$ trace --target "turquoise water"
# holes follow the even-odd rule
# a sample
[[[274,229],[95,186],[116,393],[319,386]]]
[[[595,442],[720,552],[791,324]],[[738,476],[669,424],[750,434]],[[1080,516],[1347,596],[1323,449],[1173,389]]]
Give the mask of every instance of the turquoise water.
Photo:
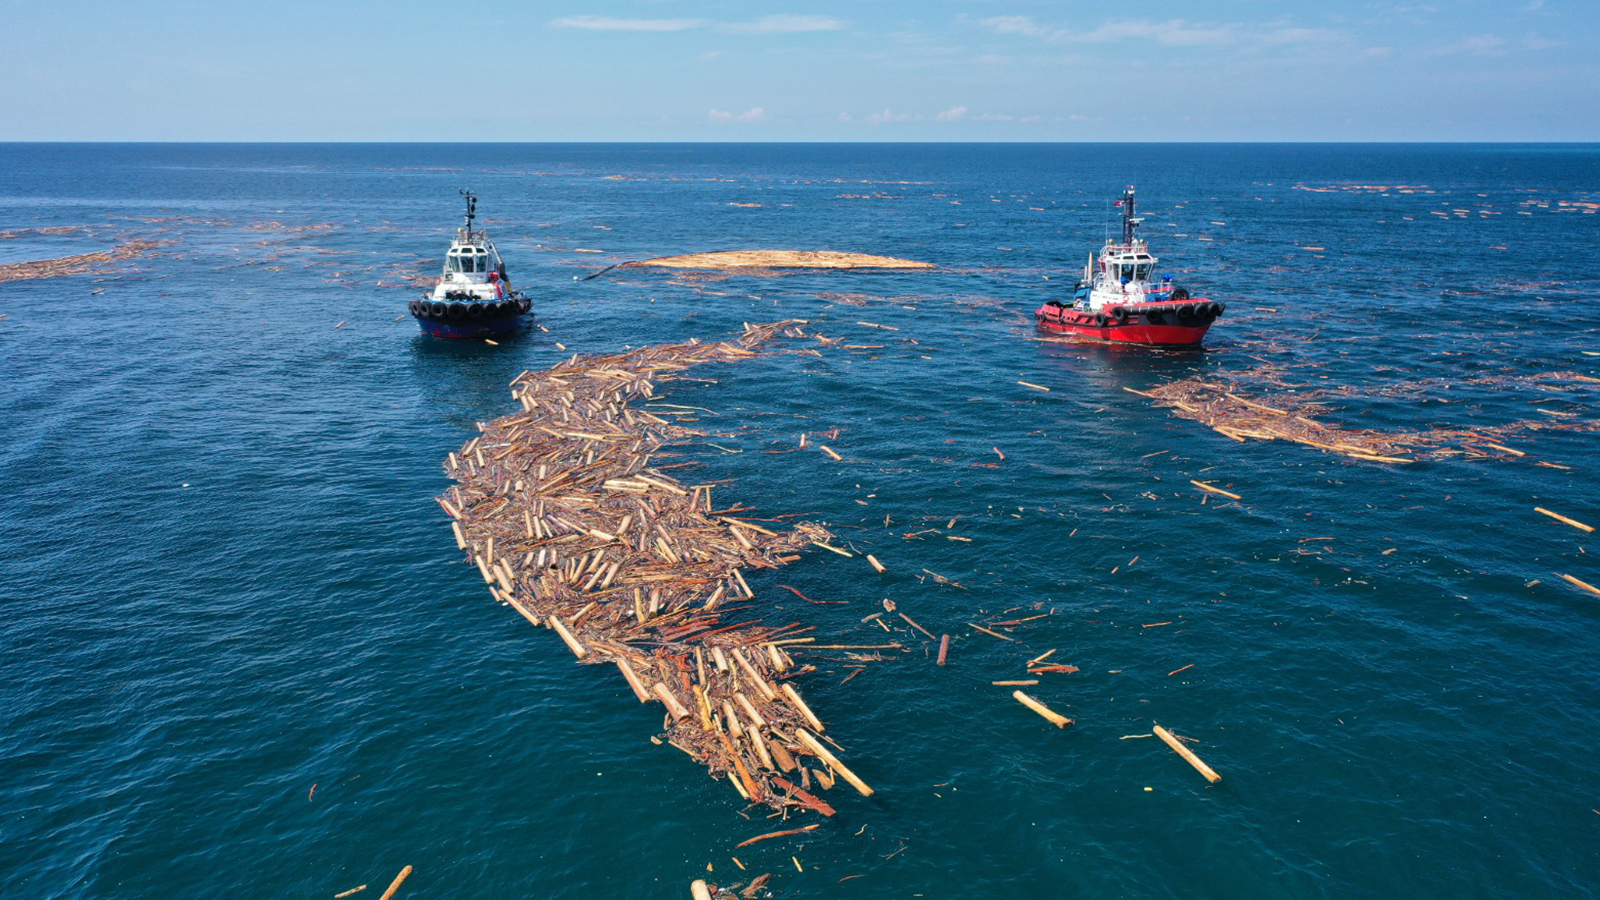
[[[1597,147],[1365,146],[0,145],[0,231],[86,225],[87,231],[0,240],[0,262],[98,249],[129,237],[170,242],[113,273],[0,284],[0,649],[0,892],[10,898],[325,897],[415,866],[399,897],[683,897],[693,877],[729,884],[766,871],[783,897],[1593,897],[1600,864],[1600,777],[1594,765],[1600,602],[1557,574],[1600,584],[1591,536],[1533,512],[1534,505],[1600,524],[1594,435],[1546,429],[1503,439],[1529,456],[1376,466],[1281,443],[1238,444],[1130,394],[1184,376],[1238,377],[1271,365],[1294,388],[1359,387],[1330,417],[1364,427],[1411,429],[1594,418],[1595,386],[1555,393],[1502,379],[1556,370],[1600,377]],[[681,448],[686,480],[732,479],[718,498],[822,522],[889,572],[821,551],[751,582],[772,621],[806,621],[829,643],[905,645],[874,660],[820,652],[799,684],[875,797],[832,791],[839,815],[811,834],[732,849],[740,840],[782,827],[671,749],[649,743],[661,720],[609,670],[578,666],[555,638],[489,601],[432,498],[449,486],[440,464],[484,420],[510,411],[510,378],[578,353],[733,333],[742,323],[792,317],[850,345],[701,369],[661,399],[698,408],[707,442]],[[1161,267],[1230,306],[1200,353],[1158,353],[1037,339],[1030,318],[1114,226],[1110,201],[1133,181]],[[459,187],[468,187],[542,328],[497,347],[428,341],[404,313],[414,277],[432,275],[457,221]],[[815,274],[684,283],[658,273],[576,278],[625,258],[742,247],[825,248],[929,259],[937,273]],[[1078,723],[1059,732],[994,686],[1049,649],[1080,670],[1025,689]],[[862,622],[887,599],[954,646],[944,669],[921,633]],[[1185,735],[1225,780],[1213,787],[1152,737],[1153,722]],[[1050,613],[998,640],[966,626]],[[1205,499],[1189,479],[1215,482],[1245,499]],[[802,432],[846,458],[796,450]]]

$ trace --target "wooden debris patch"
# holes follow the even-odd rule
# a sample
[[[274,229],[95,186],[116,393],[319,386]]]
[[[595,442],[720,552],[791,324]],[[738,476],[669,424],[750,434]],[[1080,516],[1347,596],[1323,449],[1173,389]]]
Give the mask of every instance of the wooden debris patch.
[[[746,607],[754,594],[740,570],[776,567],[799,558],[795,551],[832,538],[821,526],[801,522],[784,534],[732,517],[713,502],[710,485],[686,484],[650,464],[658,449],[697,434],[632,405],[654,397],[654,387],[695,365],[753,358],[757,347],[778,335],[801,336],[803,321],[791,320],[748,326],[736,340],[657,345],[614,355],[572,359],[547,371],[520,374],[511,384],[522,411],[479,425],[482,433],[449,457],[446,470],[458,483],[438,501],[452,518],[457,542],[498,602],[551,629],[581,662],[615,666],[639,703],[659,702],[666,714],[664,741],[690,755],[752,802],[832,813],[832,808],[785,778],[832,783],[835,774],[867,794],[871,791],[814,737],[824,726],[787,678],[812,670],[795,664],[782,647],[807,627],[762,625]]]

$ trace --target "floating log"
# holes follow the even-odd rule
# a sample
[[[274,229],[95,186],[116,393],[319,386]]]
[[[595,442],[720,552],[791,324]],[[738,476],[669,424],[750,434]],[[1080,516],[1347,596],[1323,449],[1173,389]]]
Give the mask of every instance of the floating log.
[[[871,554],[866,554],[865,558],[874,569],[880,574],[886,572],[885,567]]]
[[[690,713],[662,682],[657,682],[652,687],[652,691],[668,709],[671,716],[676,720],[681,720],[689,717]]]
[[[940,646],[937,659],[937,665],[942,666],[946,664],[950,643],[950,635],[944,633],[940,640]]]
[[[786,683],[781,686],[782,692],[796,710],[802,714],[806,720],[819,733],[825,730],[823,724],[801,697],[797,691],[791,684]]]
[[[1600,588],[1570,575],[1558,573],[1561,578],[1579,587],[1596,594],[1600,596]]]
[[[691,885],[691,890],[692,900],[714,900],[706,882],[700,879],[695,879]]]
[[[1212,769],[1167,730],[1158,725],[1153,728],[1153,733],[1174,750],[1207,779],[1210,783],[1218,783],[1222,777]]]
[[[1541,507],[1535,506],[1535,511],[1588,533],[1592,533],[1595,529],[1591,526]]]
[[[795,739],[813,753],[821,758],[836,772],[849,783],[863,796],[870,796],[875,792],[841,762],[823,745],[803,728],[796,728]]]
[[[381,895],[380,900],[390,900],[413,871],[413,867],[407,864],[399,873],[384,893]]]
[[[1020,690],[1015,690],[1012,695],[1017,701],[1046,719],[1059,728],[1063,728],[1068,725],[1073,724],[1074,720],[1056,713],[1038,701],[1029,696]]]
[[[1206,491],[1222,495],[1237,500],[1242,500],[1242,496],[1200,481],[1191,479],[1192,484]]]

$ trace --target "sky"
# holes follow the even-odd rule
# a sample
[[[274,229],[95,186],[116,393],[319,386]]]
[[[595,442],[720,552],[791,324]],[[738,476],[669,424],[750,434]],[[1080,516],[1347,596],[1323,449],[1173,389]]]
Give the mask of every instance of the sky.
[[[54,0],[47,4],[0,0],[6,40],[0,71],[0,141],[1600,141],[1600,0],[1119,0],[804,0],[776,3],[700,0],[523,0],[238,3],[227,0]]]

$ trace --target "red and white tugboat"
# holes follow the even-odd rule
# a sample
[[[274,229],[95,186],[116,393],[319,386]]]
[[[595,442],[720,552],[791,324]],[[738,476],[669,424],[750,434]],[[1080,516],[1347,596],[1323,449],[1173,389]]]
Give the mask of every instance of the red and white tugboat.
[[[1069,305],[1053,299],[1036,311],[1037,328],[1043,333],[1071,335],[1113,342],[1169,346],[1198,345],[1213,322],[1224,313],[1224,304],[1191,295],[1187,288],[1174,286],[1170,275],[1164,275],[1158,284],[1150,281],[1157,259],[1134,233],[1143,220],[1135,216],[1134,188],[1130,186],[1117,204],[1122,210],[1122,241],[1108,240],[1096,262],[1092,256],[1075,288],[1075,298]]]

